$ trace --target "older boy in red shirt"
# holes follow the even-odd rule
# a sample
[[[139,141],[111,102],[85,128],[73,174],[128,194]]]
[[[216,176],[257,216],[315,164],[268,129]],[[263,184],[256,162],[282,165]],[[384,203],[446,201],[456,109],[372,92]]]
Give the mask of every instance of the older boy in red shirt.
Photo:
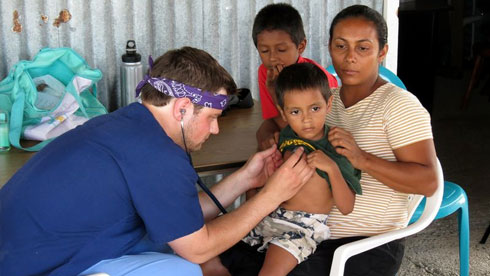
[[[329,86],[332,88],[338,86],[336,78],[329,73],[320,65],[314,61],[301,56],[305,49],[307,42],[301,17],[298,11],[290,5],[284,3],[270,4],[261,9],[255,17],[252,34],[253,40],[262,62],[258,70],[259,93],[262,107],[262,115],[265,120],[256,133],[259,149],[265,149],[277,143],[278,132],[288,124],[281,117],[276,106],[277,102],[275,98],[274,83],[280,71],[285,67],[295,63],[302,63],[306,62],[314,64],[323,70],[328,78]]]

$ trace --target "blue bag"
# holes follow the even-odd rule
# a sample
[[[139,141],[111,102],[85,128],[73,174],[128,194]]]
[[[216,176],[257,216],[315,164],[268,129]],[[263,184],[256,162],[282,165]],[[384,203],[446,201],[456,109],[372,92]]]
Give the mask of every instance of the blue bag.
[[[32,61],[19,61],[10,71],[8,76],[0,82],[0,109],[8,111],[10,115],[10,125],[9,140],[12,145],[18,148],[30,151],[38,151],[57,136],[95,116],[107,113],[106,108],[96,99],[96,82],[102,78],[101,70],[90,68],[84,59],[71,48],[44,48],[36,55]],[[20,138],[43,141],[32,147],[23,148],[20,144]]]

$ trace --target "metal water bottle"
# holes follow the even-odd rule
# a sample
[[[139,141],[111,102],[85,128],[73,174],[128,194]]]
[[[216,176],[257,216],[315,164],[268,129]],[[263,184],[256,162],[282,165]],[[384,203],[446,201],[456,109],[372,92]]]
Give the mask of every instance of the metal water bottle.
[[[4,111],[0,110],[0,152],[8,151],[10,149],[9,136],[9,130],[8,113]]]
[[[122,55],[121,78],[121,106],[125,106],[131,103],[136,101],[135,89],[138,84],[143,78],[143,67],[141,61],[141,55],[136,52],[136,45],[134,40],[128,40],[126,47],[126,53]]]

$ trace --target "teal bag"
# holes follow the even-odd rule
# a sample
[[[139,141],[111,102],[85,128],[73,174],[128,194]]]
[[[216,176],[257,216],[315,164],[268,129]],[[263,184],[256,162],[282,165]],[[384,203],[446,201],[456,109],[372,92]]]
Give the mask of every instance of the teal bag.
[[[101,70],[90,68],[84,59],[71,48],[44,48],[30,61],[20,60],[10,71],[8,76],[0,82],[0,109],[8,111],[10,115],[9,128],[9,140],[12,146],[29,151],[38,151],[57,136],[95,116],[107,113],[106,108],[96,99],[96,82],[102,78]],[[20,138],[43,141],[34,146],[24,149],[20,144]]]

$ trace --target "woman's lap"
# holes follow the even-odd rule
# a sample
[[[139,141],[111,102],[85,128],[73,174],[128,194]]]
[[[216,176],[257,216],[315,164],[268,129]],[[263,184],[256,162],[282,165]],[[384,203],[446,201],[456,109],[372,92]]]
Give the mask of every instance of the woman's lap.
[[[352,257],[346,263],[345,275],[394,275],[400,267],[404,251],[404,240],[397,240]],[[257,247],[252,247],[245,243],[241,242],[219,256],[224,266],[228,268],[232,275],[257,275],[262,265],[265,254],[256,251]],[[364,238],[365,237],[354,237],[335,240],[327,240],[323,242],[318,246],[316,251],[306,261],[299,264],[289,275],[294,276],[301,276],[306,275],[310,276],[321,275],[328,275],[333,257],[334,252],[337,247],[350,242]]]

